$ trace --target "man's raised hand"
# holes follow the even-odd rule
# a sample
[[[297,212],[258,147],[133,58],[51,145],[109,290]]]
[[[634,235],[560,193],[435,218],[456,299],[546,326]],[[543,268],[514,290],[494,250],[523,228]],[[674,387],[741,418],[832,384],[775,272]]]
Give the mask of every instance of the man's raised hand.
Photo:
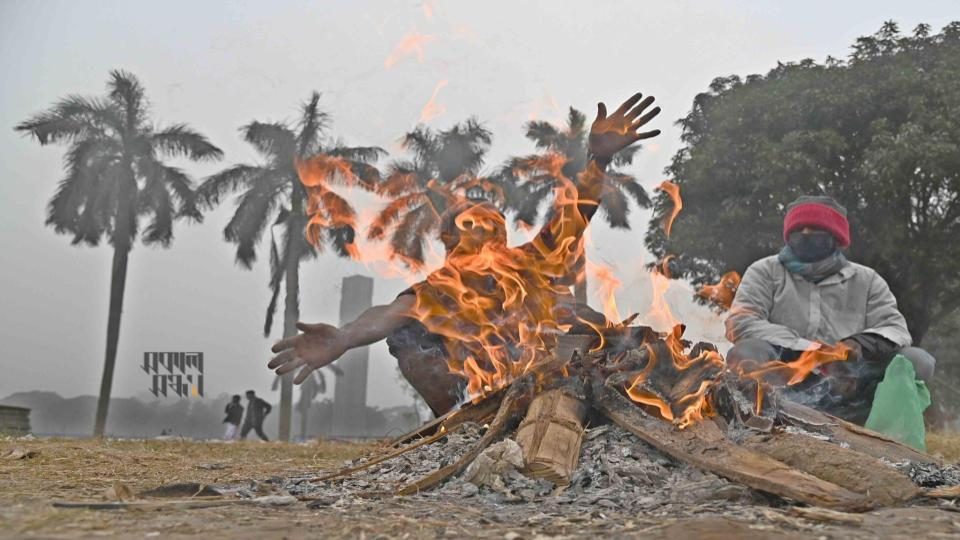
[[[655,101],[651,95],[643,99],[642,93],[637,93],[624,102],[618,109],[608,116],[605,104],[599,102],[597,116],[591,128],[589,139],[589,149],[592,155],[600,159],[610,160],[617,153],[637,141],[654,137],[660,134],[660,130],[640,131],[644,126],[660,113],[660,108],[656,107],[644,112]]]
[[[306,380],[313,371],[331,363],[341,356],[347,349],[343,344],[341,331],[336,327],[325,324],[310,324],[299,322],[295,326],[303,333],[280,340],[270,348],[272,352],[277,353],[268,364],[269,369],[274,369],[278,375],[283,375],[303,366],[295,378],[294,383],[299,384]]]

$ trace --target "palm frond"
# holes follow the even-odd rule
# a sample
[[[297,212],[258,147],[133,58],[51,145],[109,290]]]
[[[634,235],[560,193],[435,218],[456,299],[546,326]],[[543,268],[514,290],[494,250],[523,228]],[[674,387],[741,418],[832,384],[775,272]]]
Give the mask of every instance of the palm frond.
[[[373,163],[386,156],[388,152],[380,147],[359,147],[335,146],[335,147],[327,149],[325,153],[334,156],[362,163]]]
[[[58,101],[50,110],[35,115],[29,119],[16,125],[14,129],[35,136],[42,145],[64,142],[73,142],[91,138],[106,138],[108,129],[118,134],[122,129],[121,112],[112,103],[101,99],[72,95]]]
[[[377,193],[384,196],[391,197],[395,197],[423,190],[425,182],[423,182],[421,176],[415,171],[407,169],[391,167],[391,171],[388,177],[377,186]]]
[[[255,247],[259,242],[268,221],[274,210],[280,203],[280,195],[288,185],[286,179],[273,173],[273,170],[268,172],[252,182],[252,186],[245,192],[241,196],[234,214],[224,230],[224,238],[229,242],[237,244],[236,260],[246,268],[250,268],[256,259]]]
[[[587,119],[585,114],[578,110],[570,106],[568,113],[567,124],[567,132],[566,136],[571,139],[577,139],[583,136],[586,131],[586,123]]]
[[[390,202],[379,212],[371,223],[368,230],[368,239],[373,240],[381,240],[385,235],[407,211],[426,204],[426,195],[421,192],[416,192],[400,196]]]
[[[151,135],[150,143],[153,148],[171,157],[185,156],[195,161],[208,160],[216,160],[222,158],[223,152],[217,147],[210,143],[206,137],[193,130],[184,124],[176,124]]]
[[[651,207],[652,203],[648,193],[640,184],[634,176],[615,172],[607,173],[607,182],[612,184],[618,189],[625,192],[640,208],[647,208]]]
[[[630,225],[629,221],[630,207],[628,201],[623,192],[616,188],[608,184],[604,186],[603,194],[600,203],[600,209],[602,210],[607,222],[612,228],[629,229]]]
[[[205,179],[196,191],[199,201],[204,207],[211,209],[220,203],[222,197],[241,188],[250,187],[255,180],[267,174],[268,169],[261,167],[241,164],[230,167]]]
[[[252,145],[264,156],[271,160],[286,163],[292,163],[297,154],[296,139],[294,134],[289,127],[281,123],[264,123],[255,121],[241,127],[244,139]]]
[[[613,156],[612,165],[615,167],[621,167],[628,166],[632,164],[636,154],[642,149],[642,144],[636,143],[618,152]]]
[[[123,70],[111,70],[108,84],[109,96],[124,112],[124,132],[129,125],[136,129],[140,129],[144,123],[147,111],[147,107],[144,89],[136,76]]]
[[[435,161],[435,156],[438,151],[438,143],[436,134],[430,128],[423,126],[417,126],[414,130],[405,134],[401,140],[401,146],[405,149],[413,152],[416,160],[420,163],[431,163]]]
[[[152,214],[152,218],[142,234],[142,240],[146,245],[159,244],[165,247],[169,246],[173,237],[172,229],[174,217],[174,210],[170,193],[167,189],[164,172],[156,170],[148,173],[145,185],[139,196],[138,205],[138,213]]]
[[[298,133],[296,137],[297,155],[303,157],[314,153],[318,150],[321,136],[328,126],[330,118],[328,114],[320,110],[318,106],[320,96],[319,92],[314,91],[311,95],[310,99],[302,105],[300,119],[297,125]]]
[[[533,226],[538,222],[543,204],[553,199],[554,185],[548,182],[544,182],[538,185],[529,187],[520,191],[522,198],[514,202],[515,214],[514,218],[515,222],[523,224],[527,226]]]
[[[525,127],[526,131],[525,135],[528,139],[532,140],[537,148],[544,150],[555,148],[560,138],[560,133],[558,129],[547,121],[529,121]]]

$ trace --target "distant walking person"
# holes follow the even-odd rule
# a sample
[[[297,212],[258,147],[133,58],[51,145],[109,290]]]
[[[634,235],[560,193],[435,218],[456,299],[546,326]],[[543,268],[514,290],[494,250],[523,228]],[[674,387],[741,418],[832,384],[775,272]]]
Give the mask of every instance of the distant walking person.
[[[252,428],[263,441],[269,441],[262,428],[263,422],[266,416],[272,409],[271,405],[264,400],[256,396],[254,390],[249,390],[245,393],[248,400],[247,412],[240,436],[244,440]]]
[[[226,425],[224,439],[229,441],[237,438],[241,421],[242,421],[244,408],[241,404],[241,395],[233,395],[231,402],[227,404],[225,411],[226,417],[223,421]]]

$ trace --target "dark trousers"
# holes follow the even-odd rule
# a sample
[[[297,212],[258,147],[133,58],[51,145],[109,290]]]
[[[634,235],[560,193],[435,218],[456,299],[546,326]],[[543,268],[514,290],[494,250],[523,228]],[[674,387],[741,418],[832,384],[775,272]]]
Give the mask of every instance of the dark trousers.
[[[839,361],[826,365],[821,373],[813,372],[801,383],[781,389],[781,395],[787,399],[804,404],[861,425],[865,423],[871,409],[874,394],[878,385],[882,381],[886,369],[895,354],[901,354],[913,363],[917,378],[929,384],[933,379],[935,360],[928,352],[916,347],[905,347],[891,354],[885,354],[880,357],[867,356],[850,361]],[[765,362],[776,360],[788,363],[799,358],[803,352],[777,346],[758,339],[746,339],[737,342],[727,355],[727,365],[736,372],[739,368],[749,372]]]
[[[244,424],[241,431],[240,438],[244,440],[252,429],[256,434],[264,441],[270,441],[266,435],[263,431],[262,425],[263,421],[262,419],[259,422],[245,423]]]

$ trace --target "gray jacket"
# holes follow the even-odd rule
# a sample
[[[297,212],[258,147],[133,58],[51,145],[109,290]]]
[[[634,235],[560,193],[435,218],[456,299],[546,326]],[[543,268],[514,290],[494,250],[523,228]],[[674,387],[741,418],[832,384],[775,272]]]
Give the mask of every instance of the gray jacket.
[[[727,339],[734,343],[744,339],[760,339],[775,345],[795,350],[806,350],[814,341],[831,344],[858,333],[870,333],[879,335],[902,347],[912,344],[905,319],[898,310],[896,300],[883,278],[873,269],[854,263],[849,263],[838,272],[815,284],[786,270],[775,255],[760,260],[751,265],[744,274],[725,324]]]

